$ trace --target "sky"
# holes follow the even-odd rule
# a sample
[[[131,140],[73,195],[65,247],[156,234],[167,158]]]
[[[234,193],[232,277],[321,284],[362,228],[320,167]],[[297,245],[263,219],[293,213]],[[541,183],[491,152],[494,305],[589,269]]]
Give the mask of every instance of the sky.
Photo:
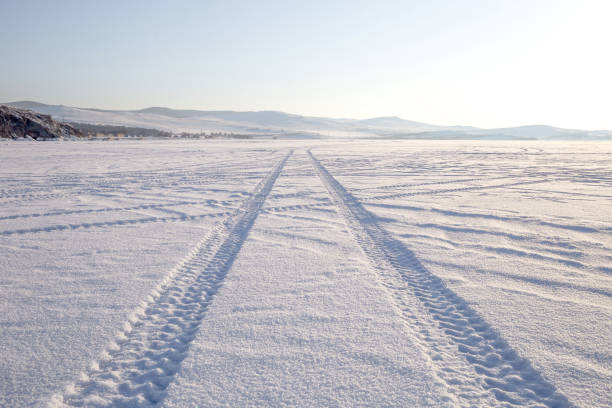
[[[152,106],[209,110],[275,110],[304,115],[359,119],[382,116],[393,116],[440,125],[469,125],[487,128],[536,124],[583,129],[612,129],[612,19],[612,2],[606,0],[408,1],[194,1],[0,0],[1,19],[0,32],[0,102],[31,100],[52,104],[109,109],[139,109]]]

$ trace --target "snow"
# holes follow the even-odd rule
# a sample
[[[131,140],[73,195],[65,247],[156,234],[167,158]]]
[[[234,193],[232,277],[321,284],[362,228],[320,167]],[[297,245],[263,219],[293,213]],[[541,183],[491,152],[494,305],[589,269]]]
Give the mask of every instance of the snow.
[[[396,117],[382,117],[358,120],[323,117],[311,117],[273,111],[217,111],[181,110],[159,107],[128,111],[116,111],[82,108],[59,105],[49,105],[30,101],[8,102],[7,105],[31,110],[52,116],[57,120],[62,121],[161,129],[170,132],[215,132],[245,134],[256,136],[311,139],[326,138],[377,138],[499,140],[514,140],[527,138],[541,140],[579,140],[608,141],[612,140],[612,130],[585,130],[557,128],[544,125],[535,125],[493,129],[482,129],[469,126],[441,126],[407,120]]]
[[[203,329],[192,345],[191,353],[169,390],[165,407],[184,407],[196,401],[203,406],[344,406],[371,405],[404,406],[443,405],[444,388],[436,384],[430,365],[415,343],[410,332],[395,317],[395,313],[375,275],[368,267],[365,257],[354,244],[345,226],[337,221],[339,216],[332,208],[316,208],[317,204],[331,204],[324,190],[303,152],[295,155],[277,182],[222,287],[209,308],[202,324]]]
[[[612,292],[611,143],[565,142],[305,141],[123,141],[119,142],[4,143],[0,145],[0,366],[0,406],[476,406],[612,406]]]

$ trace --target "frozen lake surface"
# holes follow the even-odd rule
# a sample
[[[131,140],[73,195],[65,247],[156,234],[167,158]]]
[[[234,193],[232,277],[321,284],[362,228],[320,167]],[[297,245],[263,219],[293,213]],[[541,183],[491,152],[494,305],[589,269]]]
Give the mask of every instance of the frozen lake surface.
[[[274,141],[0,142],[0,407],[374,406],[558,406],[605,407],[612,402],[612,143],[540,142],[343,141]]]

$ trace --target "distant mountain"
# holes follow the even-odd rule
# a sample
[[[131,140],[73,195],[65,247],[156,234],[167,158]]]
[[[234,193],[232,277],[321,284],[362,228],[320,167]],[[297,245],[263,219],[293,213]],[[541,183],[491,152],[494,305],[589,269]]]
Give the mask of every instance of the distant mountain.
[[[533,125],[529,126],[524,126],[508,128],[493,129],[489,131],[479,129],[478,133],[483,134],[490,132],[501,135],[506,135],[513,138],[533,139],[556,140],[603,140],[612,138],[612,132],[606,130],[588,131],[572,129],[565,129],[553,127],[545,125]]]
[[[416,129],[424,129],[422,130],[437,128],[437,126],[432,125],[424,123],[406,120],[398,117],[379,117],[373,118],[360,120],[356,121],[359,125],[369,128],[374,128],[394,130],[402,130],[407,128]]]
[[[61,105],[48,105],[32,101],[19,101],[5,104],[15,107],[28,109],[51,116],[62,121],[149,128],[175,132],[226,132],[264,136],[312,138],[329,137],[359,137],[405,139],[464,139],[519,140],[529,139],[544,140],[612,140],[612,131],[592,131],[556,128],[551,126],[539,125],[492,129],[484,129],[468,126],[441,126],[407,120],[397,117],[379,117],[361,120],[303,116],[274,111],[223,111],[179,110],[162,107],[151,107],[146,109],[125,111],[70,107]]]

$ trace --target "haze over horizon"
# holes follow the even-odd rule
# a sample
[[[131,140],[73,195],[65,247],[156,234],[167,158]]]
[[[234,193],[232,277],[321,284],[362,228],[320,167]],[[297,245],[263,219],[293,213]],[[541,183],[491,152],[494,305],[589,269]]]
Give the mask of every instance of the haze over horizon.
[[[0,74],[1,101],[33,100],[43,103],[116,110],[132,110],[155,106],[183,109],[252,111],[273,110],[308,116],[363,119],[388,115],[438,125],[470,125],[487,128],[540,124],[579,129],[612,129],[607,103],[612,92],[612,57],[606,51],[612,28],[607,22],[612,7],[605,1],[467,2],[436,1],[427,3],[386,1],[374,7],[365,2],[314,2],[307,4],[296,2],[178,2],[111,2],[103,4],[70,1],[54,4],[35,0],[4,3],[5,24],[0,29],[5,42]]]

